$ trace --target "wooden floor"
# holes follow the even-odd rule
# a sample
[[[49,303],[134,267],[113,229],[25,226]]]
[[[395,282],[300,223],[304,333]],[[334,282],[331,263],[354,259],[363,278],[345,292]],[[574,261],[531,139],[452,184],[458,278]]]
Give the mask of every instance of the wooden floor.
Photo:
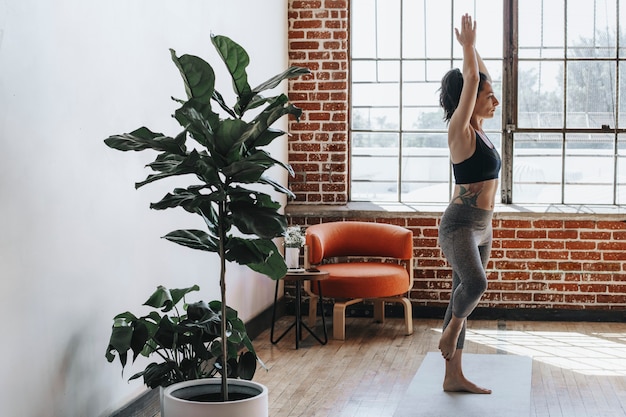
[[[329,340],[327,345],[321,346],[311,337],[306,337],[296,351],[293,331],[276,345],[271,345],[269,329],[254,340],[255,349],[269,370],[258,370],[253,380],[265,384],[269,389],[270,417],[391,417],[427,352],[437,350],[440,321],[415,319],[413,336],[403,336],[403,319],[389,319],[383,324],[377,324],[366,318],[346,319],[346,341]],[[465,349],[466,353],[515,354],[533,357],[532,397],[531,401],[532,417],[578,417],[587,416],[610,417],[626,416],[626,323],[576,323],[496,321],[470,321]],[[287,316],[280,319],[276,329],[278,335],[294,318]]]

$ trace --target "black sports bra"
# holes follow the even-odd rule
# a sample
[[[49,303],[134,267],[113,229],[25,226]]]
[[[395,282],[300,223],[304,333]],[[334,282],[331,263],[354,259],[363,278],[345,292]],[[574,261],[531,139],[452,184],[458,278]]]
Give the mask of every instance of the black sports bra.
[[[489,147],[476,131],[476,146],[473,155],[467,159],[457,164],[452,164],[456,184],[464,184],[475,183],[498,178],[501,165],[501,159],[496,149]]]

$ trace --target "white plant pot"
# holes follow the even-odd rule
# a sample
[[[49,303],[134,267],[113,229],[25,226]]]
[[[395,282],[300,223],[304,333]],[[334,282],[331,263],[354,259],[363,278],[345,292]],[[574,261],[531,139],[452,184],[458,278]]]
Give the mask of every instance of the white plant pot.
[[[176,383],[164,388],[161,409],[161,417],[269,417],[268,390],[264,385],[250,381],[238,379],[228,379],[229,396],[240,394],[250,394],[249,398],[238,400],[233,399],[227,402],[206,402],[189,400],[188,398],[200,395],[220,393],[221,389],[221,378],[207,378]]]
[[[288,269],[298,269],[299,267],[300,247],[285,247],[285,261]]]

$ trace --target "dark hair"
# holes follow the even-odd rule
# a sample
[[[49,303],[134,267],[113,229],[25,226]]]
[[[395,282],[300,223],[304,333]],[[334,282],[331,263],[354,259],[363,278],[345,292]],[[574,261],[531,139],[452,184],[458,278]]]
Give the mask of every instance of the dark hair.
[[[463,86],[463,77],[461,72],[458,68],[454,68],[445,74],[441,82],[439,102],[440,106],[444,109],[444,120],[449,122],[454,112],[458,106]],[[479,74],[479,80],[478,93],[484,88],[484,82],[489,80],[485,74],[481,72]]]

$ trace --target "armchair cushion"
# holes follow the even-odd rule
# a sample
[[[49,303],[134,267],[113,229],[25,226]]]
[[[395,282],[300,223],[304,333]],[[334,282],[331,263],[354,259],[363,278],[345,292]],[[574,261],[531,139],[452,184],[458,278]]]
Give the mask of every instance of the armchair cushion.
[[[407,292],[410,286],[409,276],[405,267],[396,264],[368,262],[328,264],[318,266],[319,270],[328,272],[331,278],[320,282],[324,296],[334,298],[372,298],[396,296]],[[317,287],[312,285],[312,291],[317,294]]]

